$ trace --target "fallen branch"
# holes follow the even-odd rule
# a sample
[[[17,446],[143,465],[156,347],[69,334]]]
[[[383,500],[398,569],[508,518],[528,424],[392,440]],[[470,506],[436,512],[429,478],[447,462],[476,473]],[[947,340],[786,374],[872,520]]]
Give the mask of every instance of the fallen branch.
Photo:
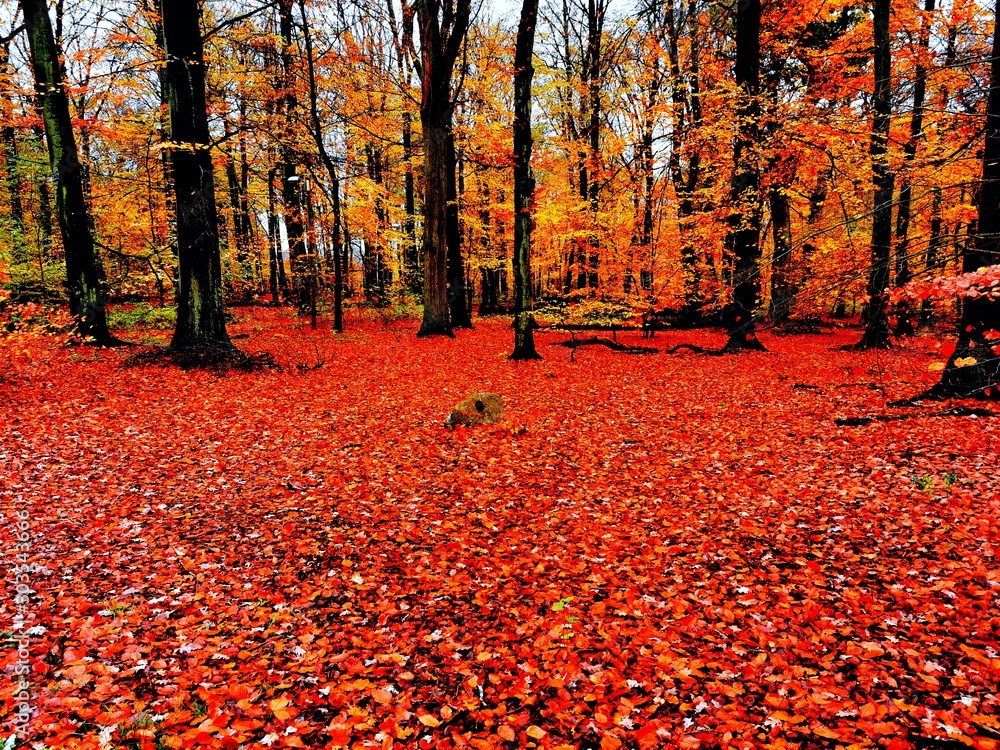
[[[703,347],[691,344],[681,343],[665,351],[668,354],[674,354],[682,350],[689,350],[694,353],[703,353],[706,351]]]
[[[926,414],[915,413],[900,415],[876,415],[857,417],[838,418],[834,420],[836,426],[863,426],[875,422],[886,422],[899,421],[922,416],[931,417],[946,417],[950,416],[965,417],[993,417],[1000,416],[1000,414],[985,409],[964,407],[958,407]]]
[[[659,349],[653,347],[633,346],[623,344],[607,339],[595,337],[578,340],[574,338],[569,341],[559,342],[556,345],[568,347],[574,350],[584,346],[604,346],[616,351],[633,354],[650,354],[659,352]]]

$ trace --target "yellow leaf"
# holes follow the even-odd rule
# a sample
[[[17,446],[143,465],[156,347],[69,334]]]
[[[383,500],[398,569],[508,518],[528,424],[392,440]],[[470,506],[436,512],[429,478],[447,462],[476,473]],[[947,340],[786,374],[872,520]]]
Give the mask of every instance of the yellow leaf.
[[[441,725],[441,723],[438,719],[433,716],[428,714],[418,716],[418,720],[422,724],[429,727],[437,727]]]
[[[928,370],[934,372],[939,372],[944,370],[946,366],[946,362],[933,362],[928,366]]]
[[[546,731],[535,725],[530,725],[526,731],[526,734],[530,737],[534,739],[539,740],[547,734]]]

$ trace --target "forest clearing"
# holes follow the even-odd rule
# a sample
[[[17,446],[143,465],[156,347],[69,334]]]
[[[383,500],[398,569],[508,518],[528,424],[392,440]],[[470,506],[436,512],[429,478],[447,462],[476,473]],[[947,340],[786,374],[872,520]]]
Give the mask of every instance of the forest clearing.
[[[927,368],[948,353],[939,336],[921,334],[907,350],[842,352],[856,331],[765,338],[769,351],[725,358],[685,353],[636,356],[594,347],[571,353],[555,344],[567,335],[539,334],[541,362],[508,361],[509,322],[486,321],[455,339],[416,339],[416,323],[359,322],[336,340],[265,308],[238,313],[248,350],[276,351],[284,370],[223,375],[152,365],[123,367],[129,352],[39,347],[5,380],[3,502],[32,508],[33,600],[33,737],[51,747],[870,747],[995,747],[1000,712],[996,556],[1000,540],[997,418],[932,416],[943,404],[889,409],[886,403],[924,389],[939,376]],[[507,412],[499,424],[445,430],[441,424],[452,402],[482,387],[503,394]],[[720,331],[659,333],[654,344],[721,346],[726,334]],[[835,419],[900,413],[908,419],[840,427]]]

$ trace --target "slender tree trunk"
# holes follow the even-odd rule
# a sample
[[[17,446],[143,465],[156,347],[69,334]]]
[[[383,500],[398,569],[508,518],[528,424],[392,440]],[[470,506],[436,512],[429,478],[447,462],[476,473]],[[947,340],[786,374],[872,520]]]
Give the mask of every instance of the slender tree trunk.
[[[416,213],[415,182],[413,166],[412,127],[412,117],[410,112],[404,113],[402,138],[404,165],[404,193],[405,227],[406,243],[404,253],[404,261],[406,284],[410,291],[415,294],[420,292],[422,285],[420,266],[420,246],[417,239],[416,230]]]
[[[889,345],[889,328],[886,293],[890,280],[892,225],[893,176],[889,163],[888,146],[891,112],[891,47],[889,31],[890,19],[890,0],[874,0],[874,52],[875,86],[873,105],[873,121],[870,149],[872,164],[874,192],[873,222],[871,248],[871,266],[867,290],[869,299],[866,311],[866,328],[857,349],[884,348]]]
[[[0,100],[0,116],[4,123],[0,131],[0,147],[3,151],[5,180],[9,196],[12,244],[12,260],[16,263],[25,263],[28,259],[26,241],[23,204],[21,198],[21,184],[19,170],[19,159],[17,133],[13,125],[13,102],[8,98],[3,96]],[[0,46],[0,75],[5,79],[11,74],[9,56],[10,39]]]
[[[964,299],[956,348],[943,371],[941,380],[927,395],[941,397],[961,397],[1000,400],[1000,358],[994,349],[1000,341],[986,336],[992,331],[1000,330],[1000,300],[984,296]],[[971,273],[982,267],[1000,264],[1000,6],[994,13],[995,20],[988,101],[982,180],[979,191],[977,231],[973,245],[965,250],[962,261],[962,272]]]
[[[311,32],[304,0],[300,0],[299,7],[303,23],[310,105],[310,112],[313,138],[322,163],[327,173],[330,184],[330,201],[332,209],[332,222],[331,243],[334,262],[334,332],[343,332],[343,299],[344,271],[340,263],[340,256],[343,251],[341,233],[341,209],[339,172],[327,148],[319,108],[319,93],[315,75],[315,64]]]
[[[269,285],[272,306],[280,305],[279,265],[281,261],[281,253],[280,232],[278,222],[276,193],[274,184],[276,177],[276,168],[272,167],[269,171],[267,179],[268,189],[268,225]]]
[[[738,91],[737,119],[739,124],[734,149],[734,170],[732,192],[733,207],[732,226],[728,240],[735,260],[732,299],[729,314],[729,338],[724,351],[764,350],[755,332],[755,317],[760,295],[760,246],[761,202],[759,191],[760,180],[757,151],[759,147],[760,38],[761,0],[746,0],[737,4],[736,25],[736,80]]]
[[[88,211],[83,188],[83,172],[77,150],[60,57],[46,3],[42,0],[21,0],[30,49],[36,86],[40,94],[41,106],[56,194],[56,211],[66,259],[68,297],[78,333],[102,345],[120,343],[108,332],[103,294],[104,270],[94,242],[91,218]]]
[[[531,130],[531,92],[534,69],[532,63],[535,31],[537,23],[538,0],[523,0],[515,45],[514,70],[514,110],[513,133],[514,165],[514,241],[513,264],[514,292],[514,349],[509,358],[516,360],[541,359],[535,348],[533,334],[531,271],[531,240],[535,181],[532,175],[531,160],[533,145]]]
[[[165,88],[170,120],[171,162],[177,210],[176,217],[179,266],[176,327],[170,348],[177,351],[209,348],[230,349],[231,344],[226,330],[222,286],[217,214],[206,102],[205,74],[199,0],[161,0],[166,63],[165,68]]]
[[[787,194],[779,187],[772,187],[769,193],[769,200],[772,228],[773,250],[771,294],[771,320],[776,324],[784,323],[789,319],[794,294],[793,288],[789,275],[793,245],[791,227],[791,216]]]
[[[293,282],[300,307],[309,302],[303,295],[306,290],[299,288],[294,275],[295,261],[307,252],[304,215],[302,201],[302,178],[297,169],[298,157],[294,142],[294,116],[299,103],[295,93],[294,71],[293,26],[292,12],[294,0],[279,0],[278,6],[281,53],[282,114],[284,118],[284,128],[281,147],[283,215],[289,249],[289,260],[293,268]]]
[[[447,160],[448,202],[446,212],[447,260],[448,278],[448,295],[452,328],[472,328],[471,316],[467,306],[467,289],[464,260],[462,254],[460,215],[460,166],[454,140],[453,130],[449,130],[446,151]]]

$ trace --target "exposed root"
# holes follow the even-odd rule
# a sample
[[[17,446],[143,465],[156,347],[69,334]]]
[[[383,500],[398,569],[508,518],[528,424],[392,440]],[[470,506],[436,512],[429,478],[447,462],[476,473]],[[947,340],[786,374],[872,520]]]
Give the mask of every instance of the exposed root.
[[[965,407],[957,407],[953,408],[924,414],[916,413],[897,415],[873,415],[860,417],[838,418],[834,420],[836,426],[864,426],[876,422],[888,422],[899,421],[919,417],[947,417],[951,416],[962,417],[996,417],[1000,414],[985,409]]]
[[[705,353],[706,351],[704,347],[692,344],[683,343],[672,347],[665,352],[668,354],[674,354],[684,350],[688,350],[694,353]]]

